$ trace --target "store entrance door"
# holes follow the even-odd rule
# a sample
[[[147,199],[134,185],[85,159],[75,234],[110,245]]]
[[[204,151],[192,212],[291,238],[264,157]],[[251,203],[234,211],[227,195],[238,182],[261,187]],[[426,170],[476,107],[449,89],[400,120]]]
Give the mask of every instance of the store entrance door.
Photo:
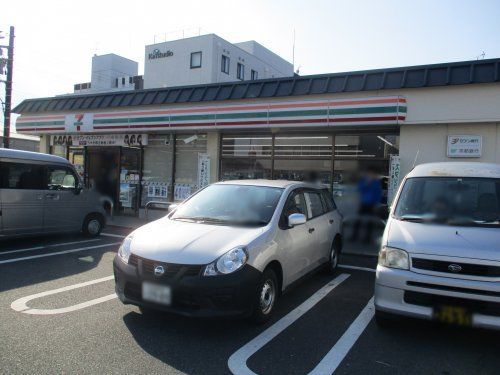
[[[86,179],[88,188],[93,188],[103,195],[109,197],[113,201],[114,207],[117,207],[119,200],[119,193],[118,189],[119,185],[120,151],[119,147],[110,147],[106,148],[100,147],[87,147],[86,170],[87,174]]]

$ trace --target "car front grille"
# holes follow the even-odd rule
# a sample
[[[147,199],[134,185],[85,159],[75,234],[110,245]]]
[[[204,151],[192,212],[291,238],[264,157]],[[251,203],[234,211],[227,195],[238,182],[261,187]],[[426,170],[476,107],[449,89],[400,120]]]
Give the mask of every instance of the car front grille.
[[[500,267],[487,265],[466,263],[418,258],[412,258],[412,266],[414,269],[418,269],[452,274],[473,276],[492,277],[500,277]],[[455,269],[455,271],[451,270],[449,265],[459,266],[460,270],[456,271],[457,267],[451,267]]]
[[[487,301],[483,301],[460,298],[451,297],[431,294],[412,291],[404,291],[404,302],[410,304],[422,306],[431,307],[442,305],[458,306],[466,308],[473,312],[493,316],[500,316],[500,303]]]
[[[160,262],[140,257],[134,254],[131,254],[129,260],[129,264],[135,266],[140,269],[143,274],[153,276],[155,267],[160,265],[164,267],[165,273],[159,277],[166,279],[178,278],[186,276],[196,276],[200,275],[203,267],[202,265],[193,265],[179,264]]]

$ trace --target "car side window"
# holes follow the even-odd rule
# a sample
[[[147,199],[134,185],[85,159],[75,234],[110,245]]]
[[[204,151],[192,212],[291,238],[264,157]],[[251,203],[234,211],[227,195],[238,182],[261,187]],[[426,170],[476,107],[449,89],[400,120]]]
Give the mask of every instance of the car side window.
[[[335,204],[332,196],[330,192],[326,189],[321,191],[324,204],[327,212],[328,212],[332,211],[336,209],[336,205]]]
[[[307,218],[307,209],[303,192],[301,191],[294,191],[288,197],[283,210],[280,220],[280,228],[285,229],[283,228],[288,228],[288,218],[291,214],[298,213],[305,215]]]
[[[68,190],[75,189],[77,185],[77,179],[75,175],[71,169],[66,167],[59,167],[51,166],[47,168],[47,183],[46,190]]]
[[[26,163],[6,162],[2,162],[1,166],[0,181],[1,187],[7,189],[36,190],[41,190],[43,187],[43,183],[44,175],[43,177],[44,167],[41,165]]]
[[[324,214],[325,213],[325,209],[324,209],[322,200],[321,195],[319,191],[309,191],[305,193],[307,205],[309,209],[309,218],[311,219]]]

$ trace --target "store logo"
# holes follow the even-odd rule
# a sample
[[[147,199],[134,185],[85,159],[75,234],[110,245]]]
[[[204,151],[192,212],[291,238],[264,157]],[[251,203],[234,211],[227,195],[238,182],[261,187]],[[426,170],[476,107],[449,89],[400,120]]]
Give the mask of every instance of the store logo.
[[[461,271],[462,269],[462,267],[460,265],[456,264],[451,264],[448,266],[448,270],[452,272],[457,273]]]
[[[154,49],[153,52],[148,54],[148,59],[150,60],[155,59],[168,57],[173,56],[173,51],[169,50],[165,51],[167,52],[162,52],[158,49]]]
[[[163,266],[159,265],[157,265],[154,269],[154,275],[157,276],[162,276],[165,272],[165,270]]]

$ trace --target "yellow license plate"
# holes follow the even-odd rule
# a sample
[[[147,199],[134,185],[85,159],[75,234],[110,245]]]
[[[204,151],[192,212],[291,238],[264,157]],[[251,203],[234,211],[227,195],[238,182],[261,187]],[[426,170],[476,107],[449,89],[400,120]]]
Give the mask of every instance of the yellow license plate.
[[[456,306],[443,305],[434,307],[433,316],[434,320],[438,321],[442,323],[458,325],[465,326],[470,326],[472,323],[472,315],[470,311],[464,307]]]

